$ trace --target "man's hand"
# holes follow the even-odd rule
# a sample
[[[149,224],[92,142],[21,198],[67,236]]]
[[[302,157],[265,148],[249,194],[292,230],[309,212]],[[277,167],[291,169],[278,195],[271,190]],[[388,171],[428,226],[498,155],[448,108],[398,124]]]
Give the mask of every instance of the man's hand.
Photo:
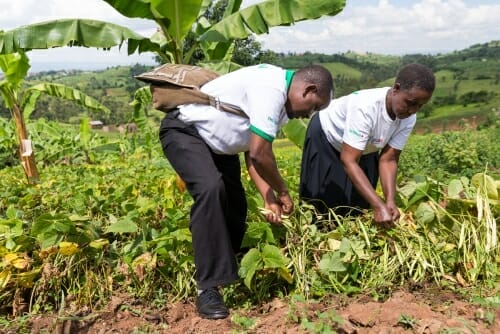
[[[388,202],[386,203],[392,215],[392,220],[395,224],[396,223],[399,221],[400,217],[400,213],[399,209],[395,203],[393,202]]]
[[[278,194],[278,200],[281,205],[281,208],[284,214],[288,215],[292,213],[294,208],[294,205],[292,200],[287,190]]]
[[[265,203],[265,209],[261,209],[261,213],[265,216],[267,221],[273,224],[280,224],[282,218],[283,212],[279,203]]]
[[[261,209],[261,213],[265,216],[267,221],[273,224],[280,224],[283,218],[290,214],[293,210],[293,202],[288,192],[285,191],[278,194],[278,199],[273,194],[272,199],[265,200],[265,205],[264,209]]]
[[[395,226],[395,224],[393,218],[393,213],[389,206],[388,206],[384,204],[376,208],[374,208],[374,219],[375,223],[381,227],[386,228],[391,228]],[[399,215],[399,210],[398,213]]]

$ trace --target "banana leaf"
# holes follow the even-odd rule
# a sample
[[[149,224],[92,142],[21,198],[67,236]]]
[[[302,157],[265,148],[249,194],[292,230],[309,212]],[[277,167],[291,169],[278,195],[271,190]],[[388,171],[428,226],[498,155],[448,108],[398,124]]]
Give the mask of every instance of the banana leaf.
[[[298,147],[302,149],[303,147],[305,136],[307,130],[308,122],[302,119],[291,119],[282,129],[287,138],[292,142]]]
[[[21,53],[17,53],[2,55],[0,53],[0,69],[4,74],[4,80],[10,84],[16,87],[20,87],[30,68],[29,61],[28,57],[22,52]]]
[[[110,110],[105,106],[95,99],[74,88],[60,84],[48,83],[41,83],[25,89],[25,92],[22,103],[22,107],[24,111],[24,117],[28,118],[34,109],[37,100],[41,93],[74,102],[86,108],[93,110],[100,110],[109,115]]]
[[[200,41],[223,42],[227,42],[233,39],[244,39],[253,33],[258,34],[268,33],[270,27],[287,25],[291,25],[297,22],[307,20],[316,19],[322,16],[332,16],[337,14],[342,11],[345,5],[345,0],[269,0],[243,9],[227,17],[215,24],[198,38]]]
[[[139,53],[149,51],[160,51],[159,45],[127,28],[111,23],[94,20],[80,19],[64,19],[50,21],[24,26],[0,33],[0,54],[12,54],[18,52],[36,49],[44,49],[67,46],[78,46],[108,49],[116,46],[121,47],[124,42],[128,42],[128,54],[132,54],[138,51]]]
[[[199,0],[143,0],[139,1],[121,0],[103,0],[123,15],[130,18],[138,18],[154,20],[160,26],[167,38],[167,40],[171,39],[175,41],[178,47],[183,39],[191,29],[193,24],[199,16],[202,9],[206,9],[207,1]]]

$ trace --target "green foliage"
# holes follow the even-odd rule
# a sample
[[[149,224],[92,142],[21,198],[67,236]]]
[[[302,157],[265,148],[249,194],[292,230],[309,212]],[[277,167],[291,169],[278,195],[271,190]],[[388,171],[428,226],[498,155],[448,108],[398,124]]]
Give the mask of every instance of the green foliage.
[[[492,41],[488,43],[475,44],[464,50],[454,52],[450,54],[445,55],[441,55],[440,60],[441,63],[452,63],[461,60],[472,59],[476,60],[480,60],[490,58],[498,58],[500,55],[500,41]]]
[[[243,329],[243,330],[247,330],[252,328],[255,325],[256,321],[255,319],[250,318],[236,314],[231,317],[231,322],[237,325]]]
[[[239,39],[234,42],[234,47],[230,61],[243,66],[247,66],[264,62],[272,62],[272,55],[275,54],[271,51],[263,51],[259,42],[257,42],[254,36],[251,35],[244,39]],[[189,62],[191,64],[197,64],[205,60],[205,55],[202,48],[198,44],[196,31],[190,31],[184,40],[183,45],[183,53],[191,55]],[[222,20],[225,14],[231,8],[227,0],[223,1],[213,1],[202,16],[212,25]],[[162,59],[157,59],[160,64]]]
[[[405,314],[401,314],[398,320],[397,324],[405,329],[411,329],[415,328],[418,324],[418,320],[413,317]]]
[[[434,164],[440,166],[447,165],[451,173],[455,174],[460,171],[468,173],[472,170],[479,161],[478,150],[478,142],[473,141],[457,132],[446,132],[441,136],[432,138],[428,148],[430,148],[429,153],[434,160]]]
[[[334,310],[328,312],[316,313],[317,319],[310,320],[304,317],[301,322],[301,327],[310,333],[326,334],[331,333],[338,333],[338,327],[343,324],[343,318],[337,314]]]
[[[401,156],[400,165],[400,174],[407,175],[425,174],[439,179],[446,176],[459,174],[470,177],[475,173],[486,168],[493,170],[499,169],[500,146],[497,139],[500,134],[500,128],[494,127],[480,131],[447,131],[442,134],[413,135],[410,139]]]
[[[137,50],[158,50],[158,46],[146,38],[126,28],[113,24],[96,20],[76,19],[59,19],[61,20],[50,21],[27,25],[14,29],[0,33],[0,54],[12,54],[29,51],[35,49],[46,49],[55,47],[70,46],[80,46],[102,48],[108,48],[121,45],[128,40],[128,50],[130,55]]]
[[[0,82],[0,92],[4,103],[8,109],[11,109],[17,99],[18,90],[20,89],[29,69],[29,61],[25,53],[12,54],[0,55],[0,68],[4,75],[4,77]]]
[[[267,1],[253,5],[227,16],[221,21],[215,24],[199,37],[201,41],[208,41],[227,42],[233,39],[241,39],[246,37],[252,33],[260,34],[269,32],[269,28],[278,25],[289,25],[298,22],[310,19],[314,19],[324,15],[329,15],[333,16],[342,11],[345,5],[345,0],[327,1],[307,1],[281,2],[279,6],[273,1]]]
[[[460,96],[459,101],[459,102],[465,106],[468,104],[473,103],[487,103],[490,99],[490,95],[487,91],[483,90],[479,91],[468,92]]]
[[[282,129],[282,130],[286,137],[298,147],[301,148],[303,147],[304,141],[306,134],[308,122],[301,119],[291,119]]]
[[[16,291],[20,289],[34,289],[35,296],[34,305],[60,305],[60,291],[76,296],[78,303],[98,306],[97,301],[104,301],[117,286],[125,282],[124,287],[135,287],[137,296],[146,297],[154,293],[159,286],[151,286],[151,276],[157,269],[157,275],[164,277],[162,286],[171,293],[170,298],[185,296],[192,288],[191,276],[193,268],[190,246],[190,236],[186,220],[190,201],[175,191],[175,177],[165,173],[165,163],[163,158],[157,162],[142,158],[142,154],[139,149],[129,160],[142,163],[131,169],[122,163],[120,152],[107,158],[108,164],[98,165],[75,165],[71,168],[55,165],[47,167],[47,172],[37,187],[27,189],[16,181],[12,170],[2,175],[2,188],[10,184],[8,192],[2,192],[0,246],[2,256],[8,256],[10,262],[5,262],[0,269],[3,291]],[[148,168],[158,181],[146,185],[140,181],[136,169],[142,171]],[[9,296],[1,293],[2,305],[9,305]],[[175,272],[183,267],[184,275]]]
[[[209,22],[205,14],[207,10],[215,10],[208,1],[195,0],[179,1],[150,0],[138,3],[124,0],[104,0],[126,17],[154,20],[159,25],[159,31],[149,40],[159,47],[154,50],[162,58],[162,62],[183,63],[190,63],[193,55],[200,46],[206,61],[217,60],[222,60],[233,47],[234,40],[244,39],[253,33],[258,34],[267,33],[270,27],[282,25],[289,25],[303,20],[314,19],[324,15],[334,15],[341,11],[345,5],[345,1],[341,0],[331,1],[320,0],[310,1],[295,1],[292,8],[290,4],[276,1],[267,1],[249,6],[240,11],[241,1],[228,1],[221,19],[214,23]],[[195,32],[197,38],[186,53],[185,51],[185,41],[190,32]],[[212,12],[209,17],[220,15]]]
[[[95,120],[101,120],[104,124],[109,125],[128,123],[133,119],[133,109],[129,104],[133,93],[144,84],[134,79],[134,75],[146,71],[150,66],[137,65],[130,67],[118,66],[99,71],[90,72],[80,71],[56,71],[41,72],[26,79],[29,84],[37,85],[42,82],[50,82],[55,85],[57,84],[72,87],[98,100],[107,107],[104,111],[93,108],[91,116],[87,110],[79,106],[51,96],[43,95],[38,99],[36,108],[31,115],[33,119],[43,118],[54,121],[69,123],[78,123],[83,117],[90,116]],[[150,114],[151,118],[155,114]],[[111,112],[106,111],[109,108]]]
[[[33,296],[27,301],[34,312],[62,307],[65,298],[71,298],[76,305],[98,308],[106,303],[113,292],[122,291],[147,300],[158,300],[159,290],[164,292],[164,302],[184,299],[195,292],[194,268],[189,227],[190,196],[178,189],[173,172],[164,158],[157,142],[147,148],[146,132],[131,136],[104,137],[91,130],[85,120],[79,128],[63,127],[55,123],[42,120],[29,124],[40,145],[39,151],[46,169],[38,185],[28,186],[20,180],[15,166],[0,169],[0,297],[3,312],[12,312],[13,296]],[[490,287],[498,273],[495,263],[499,255],[497,220],[499,210],[497,181],[471,166],[471,178],[459,173],[452,177],[442,177],[437,181],[428,177],[419,177],[399,183],[398,203],[403,215],[396,229],[384,231],[374,226],[370,212],[357,217],[343,217],[333,214],[318,216],[312,207],[297,204],[295,213],[284,220],[283,227],[266,223],[260,212],[261,200],[255,188],[249,183],[246,172],[242,174],[248,194],[249,222],[243,245],[245,252],[240,259],[240,280],[228,294],[232,301],[238,292],[255,302],[292,293],[308,298],[322,297],[332,293],[355,293],[368,290],[375,291],[410,281],[421,282],[434,281],[440,285]],[[276,142],[277,161],[294,195],[298,185],[300,152],[293,144],[281,140]],[[335,327],[334,314],[317,314],[313,317],[298,317],[305,328],[318,333]],[[473,144],[462,140],[460,147],[452,145],[458,138],[447,137],[424,137],[427,144],[432,140],[450,140],[449,149],[462,150],[464,146]],[[490,130],[471,134],[468,140],[492,143]],[[428,151],[423,151],[415,159],[424,164]],[[6,146],[12,138],[4,135]]]
[[[15,134],[15,130],[13,124],[5,119],[0,117],[0,169],[5,167],[10,166],[17,162],[16,153],[17,148],[18,144]]]
[[[314,301],[306,301],[301,295],[292,295],[288,317],[294,322],[301,324],[301,327],[309,333],[337,333],[340,325],[343,325],[343,318],[340,316],[333,310],[323,312],[313,311],[308,309],[308,305],[314,304]]]
[[[111,113],[109,109],[90,96],[84,94],[78,90],[64,85],[49,83],[41,83],[36,85],[31,86],[25,90],[25,97],[22,106],[24,110],[24,117],[28,119],[35,106],[36,102],[38,98],[42,93],[61,99],[74,102],[82,106],[90,109],[99,110],[107,114]]]

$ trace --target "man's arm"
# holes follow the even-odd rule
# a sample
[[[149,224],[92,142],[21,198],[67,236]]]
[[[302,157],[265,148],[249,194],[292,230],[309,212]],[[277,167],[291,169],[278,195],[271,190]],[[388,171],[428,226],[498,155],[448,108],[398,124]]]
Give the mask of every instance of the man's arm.
[[[291,199],[286,185],[278,170],[274,154],[272,150],[272,143],[253,133],[251,133],[249,150],[247,154],[248,156],[247,166],[254,168],[260,179],[259,183],[262,181],[268,185],[273,190],[277,193],[277,199],[281,206],[284,213],[287,214],[291,213],[293,209],[293,203]],[[268,196],[266,190],[264,189],[265,196]],[[256,182],[257,188],[259,186]]]
[[[374,219],[376,223],[384,225],[388,224],[392,224],[392,216],[390,210],[381,198],[377,194],[363,171],[358,164],[362,154],[362,151],[354,148],[345,143],[342,146],[341,155],[340,157],[347,175],[359,193],[374,209]]]
[[[264,207],[269,210],[269,213],[265,213],[264,215],[269,222],[274,223],[278,223],[281,221],[282,209],[280,204],[275,195],[274,191],[267,182],[263,180],[257,172],[249,156],[249,152],[245,152],[245,160],[248,172],[251,178],[257,189],[261,195],[264,201]]]
[[[400,214],[395,202],[396,186],[396,182],[399,158],[401,151],[393,148],[386,144],[380,155],[379,164],[379,172],[382,188],[385,198],[386,204],[390,209],[392,213],[392,217],[394,222],[398,221]]]

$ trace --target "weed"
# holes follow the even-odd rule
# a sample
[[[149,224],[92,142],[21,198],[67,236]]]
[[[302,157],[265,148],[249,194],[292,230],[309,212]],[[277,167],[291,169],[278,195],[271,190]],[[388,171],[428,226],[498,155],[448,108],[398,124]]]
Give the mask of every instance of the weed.
[[[306,301],[305,297],[299,294],[294,294],[291,296],[291,300],[289,304],[290,305],[288,310],[287,317],[287,318],[295,323],[299,323],[301,318],[307,318],[307,311],[303,306],[306,302]]]
[[[481,309],[477,309],[475,313],[475,318],[478,320],[484,321],[486,323],[490,326],[494,324],[495,320],[495,313],[491,311],[487,310],[486,311],[480,308]]]
[[[162,309],[166,305],[168,301],[166,297],[166,294],[161,287],[160,287],[154,295],[153,297],[154,297],[152,301],[151,300],[151,305],[153,308]]]
[[[302,318],[301,324],[302,328],[312,333],[323,334],[337,333],[339,325],[342,325],[344,319],[338,315],[334,310],[330,310],[325,312],[316,312],[315,314],[317,318],[313,321],[306,318]]]
[[[26,334],[30,333],[29,320],[29,315],[25,315],[14,318],[16,319],[10,321],[7,317],[1,316],[0,319],[0,333],[7,333]]]
[[[401,314],[398,320],[397,324],[402,327],[406,329],[413,329],[418,323],[417,319],[416,319],[412,316],[404,314]]]
[[[242,315],[234,314],[231,318],[231,322],[235,324],[240,327],[244,330],[248,330],[252,328],[255,324],[256,323],[255,319],[250,318]]]

